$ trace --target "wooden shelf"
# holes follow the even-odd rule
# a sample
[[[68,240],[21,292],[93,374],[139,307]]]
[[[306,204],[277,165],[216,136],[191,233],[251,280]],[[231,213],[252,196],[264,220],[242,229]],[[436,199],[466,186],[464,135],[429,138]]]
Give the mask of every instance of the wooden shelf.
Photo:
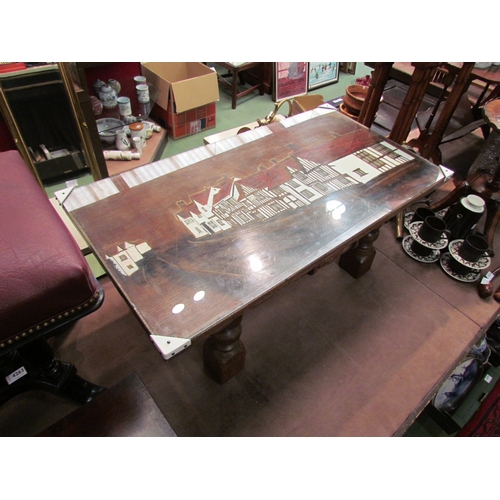
[[[123,160],[107,160],[106,163],[107,169],[110,176],[118,174],[132,169],[141,166],[145,165],[158,160],[159,159],[168,140],[167,136],[167,132],[163,127],[160,132],[154,132],[151,138],[146,141],[146,146],[143,150],[140,160],[121,161]],[[110,149],[114,149],[112,144],[108,149],[104,144],[103,146],[103,150]],[[148,121],[154,122],[149,119]]]

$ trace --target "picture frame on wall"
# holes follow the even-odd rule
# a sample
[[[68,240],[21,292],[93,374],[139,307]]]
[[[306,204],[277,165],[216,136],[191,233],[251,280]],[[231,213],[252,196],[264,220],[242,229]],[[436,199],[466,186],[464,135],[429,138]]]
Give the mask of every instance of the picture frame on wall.
[[[307,94],[308,88],[308,62],[276,62],[274,65],[274,77],[273,100],[277,102],[298,96]]]
[[[339,62],[308,62],[308,91],[327,86],[339,82]]]

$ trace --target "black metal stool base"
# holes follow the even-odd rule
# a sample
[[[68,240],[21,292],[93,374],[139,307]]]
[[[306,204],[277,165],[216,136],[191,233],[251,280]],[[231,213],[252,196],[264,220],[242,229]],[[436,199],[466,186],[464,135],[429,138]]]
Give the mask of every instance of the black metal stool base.
[[[39,340],[5,356],[0,361],[0,406],[18,394],[31,390],[41,390],[50,392],[59,396],[68,398],[82,404],[90,401],[106,389],[86,381],[77,375],[77,370],[73,364],[63,362],[56,358],[45,340]]]

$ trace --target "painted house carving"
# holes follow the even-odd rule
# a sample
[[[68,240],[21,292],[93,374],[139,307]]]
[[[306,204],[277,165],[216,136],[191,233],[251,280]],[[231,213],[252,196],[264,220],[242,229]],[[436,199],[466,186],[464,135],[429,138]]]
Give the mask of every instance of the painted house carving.
[[[384,141],[324,165],[298,157],[294,158],[293,166],[281,164],[262,170],[247,178],[224,179],[219,184],[199,193],[190,196],[191,202],[175,215],[195,237],[199,238],[258,220],[265,220],[285,210],[293,210],[306,205],[331,193],[360,183],[365,184],[384,172],[413,159],[411,155]]]
[[[117,246],[117,253],[110,255],[106,255],[106,258],[111,261],[119,272],[124,275],[129,276],[136,272],[139,268],[137,263],[143,259],[143,255],[152,248],[145,242],[136,245],[125,241],[123,246]]]

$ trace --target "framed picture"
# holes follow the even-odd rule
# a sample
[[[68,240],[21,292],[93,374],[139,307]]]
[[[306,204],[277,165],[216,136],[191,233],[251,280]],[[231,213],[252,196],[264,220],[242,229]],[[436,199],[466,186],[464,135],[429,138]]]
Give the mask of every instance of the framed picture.
[[[336,83],[339,81],[339,62],[308,62],[308,91]]]
[[[273,99],[275,102],[301,95],[307,94],[308,88],[308,62],[276,62],[274,65],[274,83],[275,81]]]

